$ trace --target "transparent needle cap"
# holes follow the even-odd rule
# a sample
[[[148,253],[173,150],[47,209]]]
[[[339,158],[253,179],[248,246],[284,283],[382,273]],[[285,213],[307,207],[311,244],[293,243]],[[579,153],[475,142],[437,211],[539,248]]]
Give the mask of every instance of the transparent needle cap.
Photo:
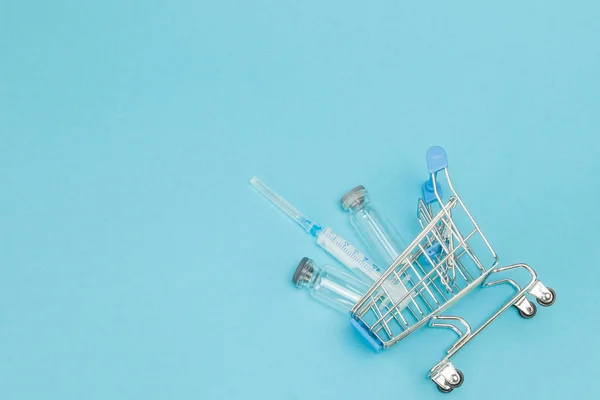
[[[321,228],[303,215],[302,213],[282,197],[271,189],[256,177],[252,177],[250,180],[250,184],[258,191],[303,228],[303,229],[314,236]]]

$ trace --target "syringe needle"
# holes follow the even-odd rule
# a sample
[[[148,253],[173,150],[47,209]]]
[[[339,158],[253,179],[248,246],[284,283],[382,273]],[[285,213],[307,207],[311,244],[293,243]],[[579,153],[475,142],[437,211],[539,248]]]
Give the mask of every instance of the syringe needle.
[[[315,236],[317,231],[320,230],[319,226],[315,224],[307,218],[298,210],[282,197],[271,189],[256,177],[252,177],[250,180],[250,184],[258,191],[303,228],[305,230]]]

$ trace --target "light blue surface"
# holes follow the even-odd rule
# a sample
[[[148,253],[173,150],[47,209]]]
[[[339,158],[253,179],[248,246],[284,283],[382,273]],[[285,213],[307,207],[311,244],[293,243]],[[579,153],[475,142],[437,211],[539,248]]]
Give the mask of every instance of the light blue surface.
[[[597,211],[600,133],[600,4],[596,1],[411,2],[283,1],[50,1],[4,0],[0,5],[0,399],[8,399],[479,399],[598,399],[598,304],[600,215]],[[409,239],[418,232],[414,210],[426,172],[424,153],[434,143],[445,147],[456,187],[505,263],[529,262],[558,294],[557,303],[526,322],[511,309],[454,358],[467,379],[461,389],[444,398],[425,377],[454,338],[451,331],[427,329],[377,356],[352,329],[347,318],[321,306],[290,283],[296,263],[306,255],[320,264],[333,262],[311,239],[249,187],[248,179],[256,174],[312,218],[336,229],[345,238],[356,240],[337,201],[346,190],[364,184]],[[490,290],[457,307],[457,312],[488,310],[510,293]]]

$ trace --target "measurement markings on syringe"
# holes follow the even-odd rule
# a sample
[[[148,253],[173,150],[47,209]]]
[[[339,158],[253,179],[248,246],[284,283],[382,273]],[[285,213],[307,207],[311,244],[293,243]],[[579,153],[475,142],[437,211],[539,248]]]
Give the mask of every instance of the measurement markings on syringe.
[[[335,234],[328,230],[325,230],[323,233],[325,237],[330,238],[332,243],[341,250],[353,260],[359,263],[364,268],[370,271],[380,272],[380,269],[374,264],[370,262],[369,258],[345,240],[341,239]]]

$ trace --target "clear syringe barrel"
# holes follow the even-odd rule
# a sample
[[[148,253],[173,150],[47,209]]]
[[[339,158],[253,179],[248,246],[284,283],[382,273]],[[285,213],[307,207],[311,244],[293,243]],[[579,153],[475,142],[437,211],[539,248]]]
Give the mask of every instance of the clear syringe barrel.
[[[330,228],[326,227],[317,233],[317,244],[339,261],[346,266],[357,276],[365,282],[371,283],[375,281],[380,277],[381,271],[379,267],[375,264],[366,256],[346,240],[337,234]]]

